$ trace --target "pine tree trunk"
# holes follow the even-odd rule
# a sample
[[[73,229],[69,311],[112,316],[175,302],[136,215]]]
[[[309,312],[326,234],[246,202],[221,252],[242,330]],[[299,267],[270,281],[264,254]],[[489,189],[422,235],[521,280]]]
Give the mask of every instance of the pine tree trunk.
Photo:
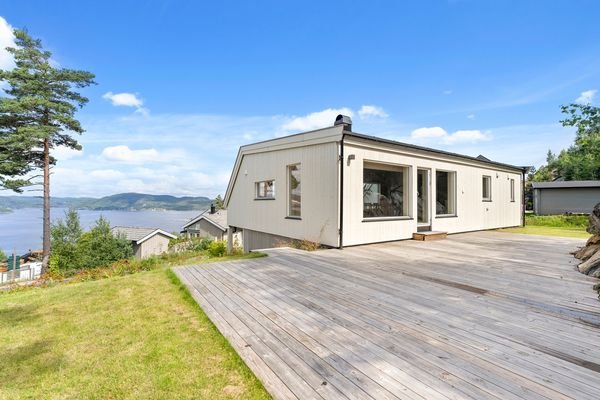
[[[41,273],[45,274],[48,270],[50,251],[50,198],[49,181],[50,177],[49,170],[49,140],[47,137],[44,141],[43,166],[43,241],[42,266]]]

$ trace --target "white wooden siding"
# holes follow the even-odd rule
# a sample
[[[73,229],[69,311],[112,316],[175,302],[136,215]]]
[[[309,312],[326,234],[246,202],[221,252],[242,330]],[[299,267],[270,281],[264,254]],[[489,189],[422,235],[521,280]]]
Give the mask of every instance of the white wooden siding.
[[[427,154],[419,151],[402,150],[388,146],[370,145],[358,142],[345,141],[344,147],[345,159],[354,154],[354,159],[344,165],[344,207],[343,242],[344,246],[412,238],[413,233],[417,231],[417,197],[416,184],[418,167],[431,169],[430,197],[432,230],[454,233],[520,225],[521,221],[521,174],[512,170],[499,167],[478,165],[467,160],[450,160],[447,156]],[[408,183],[409,201],[409,219],[403,219],[376,221],[363,218],[363,164],[366,161],[388,163],[408,166],[410,179]],[[436,186],[435,181],[435,170],[456,171],[456,217],[436,217],[435,212]],[[492,176],[492,202],[484,202],[482,198],[482,175]],[[510,202],[510,179],[515,179],[515,202]]]
[[[259,153],[244,154],[242,158],[236,180],[234,183],[228,206],[228,225],[291,238],[309,240],[332,246],[338,246],[338,145],[334,142],[328,142]],[[301,163],[301,220],[288,219],[287,166]],[[275,179],[275,200],[255,200],[255,182]]]

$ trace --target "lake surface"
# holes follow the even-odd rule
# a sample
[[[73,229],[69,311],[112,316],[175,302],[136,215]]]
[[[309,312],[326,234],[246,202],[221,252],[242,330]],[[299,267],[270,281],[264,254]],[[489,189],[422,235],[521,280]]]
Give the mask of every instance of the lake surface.
[[[88,229],[101,215],[109,220],[111,226],[127,226],[159,228],[168,232],[179,232],[184,224],[202,212],[197,210],[193,211],[152,211],[148,210],[138,211],[115,211],[111,210],[105,211],[78,210],[83,229]],[[28,209],[17,209],[10,213],[0,213],[0,246],[7,254],[16,249],[17,254],[21,254],[31,249],[42,249],[42,209]],[[61,208],[51,208],[51,220],[63,219],[67,209]]]

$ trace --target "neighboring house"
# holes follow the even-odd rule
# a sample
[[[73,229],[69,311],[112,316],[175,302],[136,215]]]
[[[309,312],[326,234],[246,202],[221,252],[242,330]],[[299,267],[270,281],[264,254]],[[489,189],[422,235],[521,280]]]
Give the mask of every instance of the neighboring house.
[[[170,239],[176,238],[176,236],[160,229],[153,228],[125,227],[118,226],[111,229],[114,234],[121,234],[128,240],[132,242],[134,257],[143,259],[153,255],[157,255],[166,252],[168,249]]]
[[[589,214],[596,204],[600,203],[600,181],[555,181],[551,182],[532,182],[533,194],[534,212],[539,215],[555,215],[567,213],[584,213]]]
[[[229,226],[242,231],[245,250],[269,247],[289,238],[314,241],[328,246],[339,247],[412,238],[417,231],[439,231],[454,233],[522,225],[523,218],[522,200],[524,168],[491,161],[483,157],[471,157],[364,135],[352,132],[350,118],[338,116],[335,126],[243,146],[239,150],[225,198]]]
[[[216,209],[212,204],[210,209],[203,212],[183,226],[181,233],[187,237],[204,237],[219,240],[223,240],[227,239],[228,230],[227,217],[227,210],[221,209]],[[239,241],[241,238],[238,233],[234,233],[234,241]]]

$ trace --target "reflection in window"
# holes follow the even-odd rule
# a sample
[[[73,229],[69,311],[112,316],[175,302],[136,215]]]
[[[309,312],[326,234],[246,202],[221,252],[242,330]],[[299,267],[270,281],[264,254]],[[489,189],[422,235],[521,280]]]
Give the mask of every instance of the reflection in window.
[[[455,172],[443,171],[438,170],[436,173],[436,215],[456,215],[456,185]]]
[[[301,168],[300,164],[296,164],[288,167],[289,203],[289,216],[296,217],[301,217]]]
[[[490,201],[492,200],[491,189],[491,176],[483,176],[482,179],[482,195],[483,201]]]
[[[363,171],[363,218],[378,217],[408,216],[408,200],[407,186],[408,168],[404,167],[370,163],[365,163]]]
[[[266,181],[256,182],[256,198],[261,199],[270,199],[275,198],[275,191],[274,180],[270,180]]]

